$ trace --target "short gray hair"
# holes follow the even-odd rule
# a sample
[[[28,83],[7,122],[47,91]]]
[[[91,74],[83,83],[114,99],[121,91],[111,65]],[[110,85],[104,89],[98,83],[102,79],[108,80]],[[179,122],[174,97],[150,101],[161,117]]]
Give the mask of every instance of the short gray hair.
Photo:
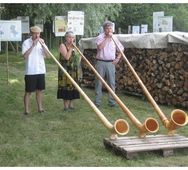
[[[103,25],[103,29],[105,29],[107,27],[113,27],[113,23],[110,21],[105,21]]]
[[[75,37],[75,33],[74,35],[73,31],[68,31],[65,33],[65,37],[70,36],[71,36]]]

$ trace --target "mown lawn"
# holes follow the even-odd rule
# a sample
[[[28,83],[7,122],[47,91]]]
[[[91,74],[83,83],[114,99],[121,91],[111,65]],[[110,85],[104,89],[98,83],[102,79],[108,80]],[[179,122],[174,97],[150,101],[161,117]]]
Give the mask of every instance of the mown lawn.
[[[20,54],[9,53],[9,84],[7,84],[6,59],[5,53],[0,55],[0,141],[0,166],[56,166],[67,166],[76,167],[85,166],[89,167],[93,166],[118,167],[140,167],[150,166],[154,167],[165,166],[188,166],[188,154],[187,150],[177,150],[173,156],[164,158],[160,155],[152,153],[141,153],[133,160],[127,160],[121,156],[118,156],[106,149],[103,144],[103,138],[109,137],[109,132],[97,117],[95,113],[83,98],[75,102],[77,110],[70,112],[63,112],[63,101],[56,99],[57,81],[57,67],[51,58],[46,60],[47,71],[46,80],[46,90],[44,94],[44,102],[46,113],[42,114],[38,114],[34,93],[31,99],[31,114],[25,118],[22,114],[23,110],[24,80],[24,61]],[[148,102],[144,101],[139,98],[128,96],[119,92],[118,95],[126,105],[142,123],[147,117],[151,116],[158,119],[160,124],[160,131],[156,134],[166,134],[166,130],[162,125],[157,115]],[[104,94],[102,112],[112,123],[119,118],[125,118],[130,124],[130,131],[127,136],[134,136],[138,135],[138,131],[124,114],[118,107],[110,109],[107,105],[107,94]],[[177,130],[177,134],[188,136],[188,126]],[[174,107],[160,106],[166,115],[169,116]],[[94,91],[91,89],[83,88],[87,95],[93,100],[94,98]]]

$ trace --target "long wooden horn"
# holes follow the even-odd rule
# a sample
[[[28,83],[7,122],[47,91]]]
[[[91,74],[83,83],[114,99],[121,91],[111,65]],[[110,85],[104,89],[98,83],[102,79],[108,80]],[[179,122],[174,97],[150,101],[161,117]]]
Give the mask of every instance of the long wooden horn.
[[[132,122],[139,130],[140,131],[139,136],[142,138],[146,136],[146,133],[154,133],[158,131],[159,129],[159,125],[156,119],[152,118],[147,118],[143,124],[138,120],[124,104],[111,88],[109,86],[100,75],[90,63],[87,59],[77,47],[74,43],[73,45],[75,48],[80,54],[84,60],[89,66],[101,82],[102,82],[109,92],[113,97],[124,112],[125,113],[126,113]]]
[[[106,128],[112,133],[112,137],[114,134],[125,135],[129,132],[129,126],[128,122],[123,119],[119,119],[115,121],[114,125],[111,124],[103,114],[95,105],[90,99],[79,86],[74,80],[63,67],[53,55],[40,40],[39,41],[41,44],[50,55],[57,64],[59,67],[69,79],[75,87],[80,93],[87,102],[95,112],[98,117]]]
[[[175,129],[179,128],[180,127],[185,126],[187,123],[187,117],[188,117],[186,113],[182,110],[178,109],[176,109],[171,112],[171,116],[170,120],[168,119],[159,107],[149,92],[146,87],[143,83],[141,79],[139,77],[134,69],[124,54],[115,40],[113,36],[112,35],[112,39],[121,53],[121,54],[123,58],[126,62],[128,66],[132,72],[134,76],[138,82],[147,98],[150,102],[159,116],[164,126],[168,131],[169,136],[170,135],[173,135],[175,133]]]

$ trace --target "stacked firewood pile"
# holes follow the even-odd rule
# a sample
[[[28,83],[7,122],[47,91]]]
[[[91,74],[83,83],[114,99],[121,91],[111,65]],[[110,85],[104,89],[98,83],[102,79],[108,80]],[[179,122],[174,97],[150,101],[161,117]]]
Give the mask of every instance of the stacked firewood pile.
[[[181,44],[169,44],[168,48],[160,49],[136,49],[130,48],[125,50],[125,54],[127,58],[148,90],[151,94],[157,103],[161,104],[165,104],[184,107],[188,107],[188,46]],[[123,58],[116,67],[116,90],[123,90],[128,93],[136,95],[144,96],[143,92],[131,71]],[[83,84],[89,87],[94,87],[94,81],[95,77],[93,73],[86,63],[82,62],[83,74]],[[90,50],[88,49],[84,51],[84,54],[91,63],[95,65],[96,50]]]

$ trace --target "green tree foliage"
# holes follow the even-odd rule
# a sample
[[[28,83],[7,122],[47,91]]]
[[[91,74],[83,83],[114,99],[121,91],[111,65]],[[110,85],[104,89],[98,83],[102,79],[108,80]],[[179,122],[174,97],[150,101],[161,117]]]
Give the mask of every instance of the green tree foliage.
[[[188,4],[122,4],[122,9],[119,15],[119,20],[118,18],[117,23],[118,27],[121,27],[123,32],[126,33],[127,33],[128,24],[129,25],[135,25],[148,24],[149,28],[149,31],[152,32],[153,30],[153,12],[162,11],[164,11],[165,16],[173,16],[173,30],[176,31],[188,31],[188,17],[187,19],[188,13]]]
[[[64,4],[60,3],[58,4],[4,4],[5,9],[6,9],[4,13],[4,19],[10,19],[15,18],[18,16],[30,16],[30,20],[31,24],[32,25],[35,18],[39,18],[44,19],[45,22],[52,25],[52,22],[55,16],[62,16],[67,15],[68,11],[74,10],[77,11],[84,11],[85,13],[85,36],[95,36],[97,33],[100,26],[104,21],[106,16],[110,16],[111,19],[115,20],[121,10],[121,4]]]
[[[57,3],[50,4],[46,3],[47,4],[1,4],[4,8],[2,15],[2,19],[12,19],[18,16],[30,16],[30,24],[32,25],[35,18],[39,18],[44,19],[44,21],[49,27],[52,31],[52,23],[55,16],[62,16],[67,15],[67,12],[72,10],[79,11],[84,11],[85,15],[85,19],[84,36],[87,37],[96,36],[100,27],[105,20],[107,18],[112,21],[116,23],[116,32],[119,27],[121,27],[123,33],[127,33],[128,25],[135,25],[148,24],[150,33],[153,29],[153,12],[160,11],[164,11],[165,16],[173,16],[173,31],[188,31],[188,18],[187,20],[188,13],[188,4],[163,4],[165,3],[159,4],[131,4],[133,3],[125,4],[126,3],[120,4],[116,3],[112,4],[104,3],[106,4],[83,4],[73,3],[69,4]]]

